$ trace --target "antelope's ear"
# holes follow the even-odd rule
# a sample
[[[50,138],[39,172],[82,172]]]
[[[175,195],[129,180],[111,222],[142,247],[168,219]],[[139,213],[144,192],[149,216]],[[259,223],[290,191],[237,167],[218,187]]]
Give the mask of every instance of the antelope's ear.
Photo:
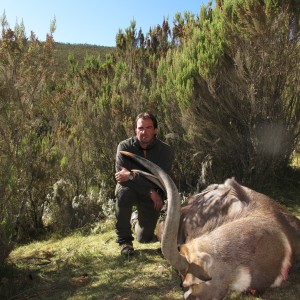
[[[187,274],[186,276],[190,274],[191,275],[194,277],[195,277],[201,281],[197,283],[199,283],[209,281],[212,279],[208,272],[207,271],[204,267],[195,263],[190,263],[188,269]]]
[[[184,276],[183,275],[184,278],[183,283],[184,281],[187,285],[185,286],[189,286],[193,284],[198,284],[204,282],[209,281],[213,278],[209,275],[209,270],[211,267],[213,263],[213,259],[211,255],[205,252],[201,252],[195,249],[195,247],[189,247],[195,250],[191,251],[188,246],[185,244],[181,246],[180,250],[181,254],[188,258],[189,263],[188,268]]]
[[[183,283],[182,281],[182,286],[186,288],[191,286],[194,285],[200,284],[204,282],[200,279],[196,277],[192,274],[191,273],[187,273],[184,278]]]
[[[210,275],[209,274],[209,270],[213,262],[212,256],[207,253],[203,252],[198,252],[197,254],[196,252],[195,262],[190,263],[188,267],[187,271],[182,284],[185,287],[189,287],[196,284],[200,284],[210,280],[212,279]]]
[[[203,253],[197,253],[198,263],[191,263],[189,264],[187,272],[182,283],[183,287],[189,287],[193,285],[200,284],[211,280],[212,279],[208,272],[212,264],[212,258],[209,254],[205,253],[201,252]]]

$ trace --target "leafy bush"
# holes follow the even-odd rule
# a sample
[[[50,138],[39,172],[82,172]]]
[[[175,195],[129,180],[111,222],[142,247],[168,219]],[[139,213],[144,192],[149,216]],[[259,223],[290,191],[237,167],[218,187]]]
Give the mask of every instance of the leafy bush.
[[[2,265],[7,257],[8,257],[13,248],[12,242],[10,240],[7,235],[7,230],[5,224],[6,223],[0,223],[0,250],[1,248],[0,255],[0,265]]]
[[[113,200],[107,201],[107,197],[104,185],[97,194],[93,190],[87,195],[76,195],[74,187],[68,182],[62,179],[53,184],[53,193],[47,197],[47,204],[44,210],[43,218],[44,226],[50,230],[56,232],[66,233],[73,229],[87,227],[94,227],[93,224],[102,223],[106,219],[114,218],[114,205]]]

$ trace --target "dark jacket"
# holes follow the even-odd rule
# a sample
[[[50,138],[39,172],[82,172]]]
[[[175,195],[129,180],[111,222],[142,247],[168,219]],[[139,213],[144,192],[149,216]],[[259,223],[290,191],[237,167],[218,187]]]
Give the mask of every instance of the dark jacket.
[[[148,172],[144,167],[134,161],[130,158],[121,154],[120,151],[127,151],[146,158],[150,161],[156,164],[169,174],[170,174],[172,166],[173,160],[173,152],[170,146],[162,141],[156,138],[154,140],[146,149],[142,149],[138,140],[135,136],[118,143],[116,158],[116,163],[115,168],[118,173],[120,165],[130,171],[134,169],[142,170]],[[117,184],[116,190],[122,186],[126,186],[133,189],[142,196],[148,196],[151,189],[158,189],[153,183],[146,179],[141,175],[135,174],[133,180],[125,182],[121,184]]]

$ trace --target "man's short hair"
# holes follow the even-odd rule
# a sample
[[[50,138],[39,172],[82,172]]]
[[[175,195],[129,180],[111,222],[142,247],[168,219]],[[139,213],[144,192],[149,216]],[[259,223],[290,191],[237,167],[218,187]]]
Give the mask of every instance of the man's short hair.
[[[136,118],[135,121],[135,127],[134,129],[138,128],[137,127],[137,121],[142,118],[142,119],[146,120],[147,119],[151,119],[153,123],[154,128],[156,129],[158,127],[158,123],[156,118],[152,113],[148,112],[144,112],[140,113]]]

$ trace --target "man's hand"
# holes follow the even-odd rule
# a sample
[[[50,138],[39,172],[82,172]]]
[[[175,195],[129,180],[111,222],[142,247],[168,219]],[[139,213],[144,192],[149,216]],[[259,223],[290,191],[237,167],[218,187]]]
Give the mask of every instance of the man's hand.
[[[120,171],[116,173],[115,174],[115,178],[119,184],[120,183],[125,182],[129,180],[130,171],[129,171],[125,168],[121,166],[119,167]]]
[[[156,191],[152,190],[150,192],[150,197],[154,204],[154,207],[156,211],[160,211],[162,209],[163,205],[163,201],[161,197]]]

